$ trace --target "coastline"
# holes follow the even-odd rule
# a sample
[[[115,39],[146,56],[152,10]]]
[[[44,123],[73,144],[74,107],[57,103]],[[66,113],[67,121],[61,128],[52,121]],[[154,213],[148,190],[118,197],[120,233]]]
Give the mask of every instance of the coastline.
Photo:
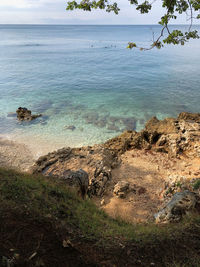
[[[126,136],[126,132],[119,134],[112,138],[108,138],[106,141],[99,140],[99,142],[94,143],[90,142],[84,143],[77,142],[76,144],[72,143],[69,136],[68,140],[59,139],[55,140],[45,136],[20,134],[20,130],[19,132],[14,134],[0,134],[0,166],[13,168],[17,169],[21,171],[27,171],[40,157],[48,154],[54,152],[56,153],[59,149],[64,149],[68,147],[73,148],[95,147],[99,145],[104,147],[108,143],[111,141],[111,149],[115,148],[118,144],[120,137],[124,135],[124,143],[129,136]],[[160,121],[162,126],[161,125],[161,130],[166,134],[171,134],[176,132],[174,125],[174,119],[170,118],[165,119]],[[154,117],[148,121],[152,121],[149,126],[147,121],[146,125],[143,130],[138,132],[132,131],[129,132],[140,134],[150,127],[150,131],[160,131],[156,127],[154,130],[154,123],[158,123],[157,122]],[[186,118],[181,118],[185,123],[188,119],[187,117],[188,115],[190,120],[190,115],[199,117],[199,113],[192,113],[182,112],[183,117],[185,113]],[[197,123],[196,129],[190,129],[191,125],[184,124],[183,128],[186,127],[187,132],[195,131],[199,131],[198,127],[199,124]],[[160,151],[162,150],[162,147],[159,147]],[[168,146],[174,147],[169,144]]]
[[[31,166],[35,163],[38,158],[45,155],[56,151],[63,148],[70,147],[76,148],[83,147],[90,145],[90,146],[94,146],[96,144],[90,143],[83,144],[77,142],[77,144],[70,142],[70,137],[68,141],[60,139],[55,142],[55,139],[46,138],[46,136],[23,135],[19,135],[15,134],[5,134],[7,135],[0,134],[0,167],[13,168],[22,171],[28,171]],[[103,143],[102,141],[98,143]]]
[[[200,113],[192,113],[182,112],[175,118],[167,118],[163,120],[159,120],[155,117],[151,118],[146,124],[144,129],[139,132],[131,131],[127,131],[99,145],[75,148],[65,147],[41,157],[36,162],[30,171],[35,174],[40,173],[48,177],[66,181],[66,172],[76,172],[81,169],[88,174],[89,192],[97,206],[114,218],[120,217],[124,220],[130,222],[141,222],[154,221],[154,217],[173,196],[175,194],[181,192],[194,190],[194,184],[199,182],[200,170],[199,166],[200,162]],[[157,215],[156,221],[164,222],[176,219],[168,212],[169,217]]]
[[[97,206],[101,208],[113,218],[120,217],[124,220],[130,222],[141,222],[152,221],[155,214],[161,209],[162,205],[169,201],[173,194],[182,190],[192,190],[194,182],[198,181],[200,173],[199,165],[200,163],[200,113],[193,113],[181,112],[177,118],[167,118],[159,121],[156,117],[152,117],[146,124],[144,129],[139,132],[133,131],[126,131],[121,134],[102,143],[89,146],[81,146],[75,147],[62,145],[60,150],[55,143],[53,148],[47,139],[45,144],[37,140],[37,137],[29,139],[23,139],[23,143],[13,141],[0,138],[0,166],[17,169],[21,171],[35,174],[39,173],[45,176],[54,178],[60,180],[65,179],[66,172],[73,172],[75,173],[81,169],[88,174],[88,195],[92,197]],[[123,197],[120,196],[122,192]]]

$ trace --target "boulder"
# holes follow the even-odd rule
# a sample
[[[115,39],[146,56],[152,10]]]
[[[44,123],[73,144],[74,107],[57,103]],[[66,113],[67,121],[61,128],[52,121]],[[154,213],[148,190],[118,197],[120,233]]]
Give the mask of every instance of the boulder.
[[[90,188],[90,195],[93,195],[102,196],[106,188],[107,183],[112,179],[111,168],[110,168],[102,163],[104,162],[101,162],[97,163],[97,166],[94,173],[94,177],[91,179]]]
[[[76,188],[79,195],[84,199],[87,193],[89,184],[89,180],[88,173],[81,169],[77,170],[79,171],[74,171],[68,170],[64,171],[62,176],[60,177],[70,186]]]
[[[73,125],[68,125],[70,126],[65,126],[64,128],[65,130],[69,130],[73,131],[77,128]]]
[[[130,186],[128,182],[124,181],[121,181],[117,183],[114,187],[114,192],[113,190],[114,195],[115,195],[120,198],[124,198],[128,192],[129,190],[129,186]]]
[[[31,110],[26,109],[28,108],[23,107],[19,107],[16,111],[18,120],[23,121],[30,121],[42,116],[42,114],[33,115],[31,114]]]
[[[147,149],[151,146],[145,138],[145,134],[144,131],[142,131],[138,133],[134,131],[126,131],[120,135],[109,140],[104,144],[104,147],[110,149],[114,151],[118,154],[122,154],[127,151],[127,150],[137,148],[135,149],[147,148]]]
[[[37,173],[42,173],[45,175],[46,170],[48,170],[51,165],[53,165],[58,162],[62,162],[67,161],[70,157],[72,153],[72,149],[68,147],[57,150],[57,151],[49,153],[46,155],[40,157],[35,163],[30,170],[30,172],[34,174]],[[50,175],[48,172],[48,176]]]
[[[191,121],[200,122],[200,113],[193,113],[185,112],[181,112],[178,117],[178,121],[179,120]]]
[[[154,215],[156,223],[166,223],[177,222],[181,220],[183,216],[193,211],[193,212],[196,211],[200,212],[200,199],[199,195],[193,192],[186,190],[182,192],[175,193],[171,200],[166,204],[164,208],[160,210],[157,214]]]
[[[145,130],[150,133],[154,133],[155,132],[159,134],[170,134],[179,132],[177,130],[176,123],[176,119],[172,118],[167,118],[163,120],[159,120],[155,117],[153,117],[146,123],[145,128]]]
[[[92,198],[92,195],[101,196],[106,188],[107,182],[112,179],[111,170],[120,164],[117,156],[114,151],[104,148],[103,145],[94,145],[93,147],[71,148],[67,147],[54,152],[48,154],[39,158],[29,171],[35,173],[41,173],[46,176],[51,177],[49,176],[60,178],[58,177],[63,176],[64,171],[70,169],[79,169],[80,167],[83,169],[87,169],[89,178],[89,188],[88,193]]]
[[[128,150],[133,149],[142,149],[149,150],[151,149],[158,152],[162,152],[167,153],[172,157],[179,157],[180,154],[186,154],[192,157],[200,156],[199,142],[200,134],[200,113],[191,113],[183,112],[179,114],[178,118],[167,118],[163,120],[159,120],[155,117],[153,117],[145,124],[145,129],[139,132],[133,131],[126,131],[120,135],[107,141],[103,146],[114,151],[119,155],[124,153]]]

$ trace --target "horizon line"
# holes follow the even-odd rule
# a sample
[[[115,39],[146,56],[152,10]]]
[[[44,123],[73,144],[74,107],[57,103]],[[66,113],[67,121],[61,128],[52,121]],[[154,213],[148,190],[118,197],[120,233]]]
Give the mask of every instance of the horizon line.
[[[145,25],[161,26],[162,28],[162,25],[158,24],[159,23],[155,24],[69,24],[71,23],[67,24],[47,23],[15,23],[0,23],[0,25],[24,25],[41,26],[147,26]],[[189,24],[169,24],[169,26],[189,26]],[[191,26],[200,26],[200,24],[194,24]]]

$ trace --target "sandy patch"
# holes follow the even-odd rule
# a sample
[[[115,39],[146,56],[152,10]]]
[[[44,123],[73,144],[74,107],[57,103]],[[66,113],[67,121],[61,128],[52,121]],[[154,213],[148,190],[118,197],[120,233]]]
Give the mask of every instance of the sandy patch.
[[[169,158],[168,154],[142,150],[130,150],[120,157],[122,161],[119,167],[112,171],[112,179],[104,195],[104,199],[105,203],[102,207],[109,215],[115,218],[120,217],[129,222],[141,222],[151,220],[153,219],[153,215],[158,211],[163,202],[162,193],[165,187],[165,183],[170,181],[171,177],[182,176],[189,180],[198,176],[198,172],[200,164],[200,159],[195,159],[193,160],[185,158],[180,159],[174,158]],[[136,189],[129,192],[124,199],[117,198],[113,193],[114,185],[120,181],[128,181],[131,188]],[[97,204],[100,206],[100,200],[96,199]],[[143,190],[137,190],[141,188]]]
[[[9,139],[4,139],[0,137],[0,167],[13,168],[22,171],[26,171],[33,165],[36,158],[34,156],[31,151],[26,145],[8,140]]]

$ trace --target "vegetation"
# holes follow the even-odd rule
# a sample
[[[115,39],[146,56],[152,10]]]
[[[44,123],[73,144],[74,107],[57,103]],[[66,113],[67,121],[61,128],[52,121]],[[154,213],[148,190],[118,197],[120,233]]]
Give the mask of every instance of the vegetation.
[[[115,220],[106,215],[103,211],[98,209],[90,199],[84,201],[78,197],[76,193],[72,191],[62,183],[46,177],[19,173],[12,170],[0,169],[0,258],[13,260],[22,266],[62,266],[86,266],[90,263],[97,264],[107,257],[111,262],[117,266],[125,266],[125,263],[136,265],[142,261],[142,266],[148,266],[152,262],[160,264],[159,266],[173,266],[171,264],[181,264],[190,262],[193,267],[200,263],[200,258],[198,253],[200,246],[199,233],[200,235],[200,217],[189,218],[181,223],[168,226],[159,226],[152,224],[140,224],[134,225],[126,223],[119,219]],[[68,245],[63,247],[63,242]],[[70,265],[65,265],[67,261]],[[129,256],[127,260],[127,252]]]
[[[200,189],[200,179],[199,179],[196,181],[195,182],[193,185],[193,189],[196,190]]]
[[[195,39],[199,38],[197,30],[192,30],[192,26],[194,21],[200,19],[200,0],[162,0],[163,14],[160,19],[158,23],[162,26],[160,34],[155,40],[153,35],[153,41],[150,47],[146,48],[142,47],[138,47],[135,42],[129,42],[128,48],[138,48],[141,50],[147,50],[151,49],[155,47],[159,49],[165,44],[172,44],[176,45],[179,44],[183,45],[191,39]],[[93,9],[103,9],[107,12],[113,12],[118,15],[120,9],[117,2],[111,3],[107,0],[100,0],[96,1],[92,0],[81,0],[80,2],[74,1],[69,1],[67,4],[67,10],[81,9],[85,11],[90,11]],[[184,32],[178,29],[172,30],[169,28],[169,24],[172,20],[176,20],[181,14],[186,14],[186,20],[189,21],[188,30]],[[148,13],[151,11],[152,7],[156,0],[151,2],[147,0],[143,0],[145,1],[140,3],[138,0],[129,0],[130,4],[135,6],[138,11],[142,14]]]

